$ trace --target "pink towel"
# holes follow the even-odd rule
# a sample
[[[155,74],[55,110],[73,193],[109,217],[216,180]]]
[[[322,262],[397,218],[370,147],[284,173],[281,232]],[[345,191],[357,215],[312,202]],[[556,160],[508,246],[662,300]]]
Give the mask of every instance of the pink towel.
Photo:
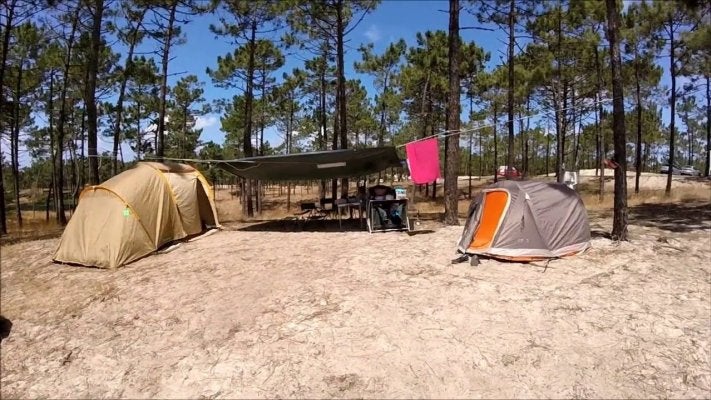
[[[430,183],[441,177],[440,172],[438,139],[435,137],[429,139],[413,142],[406,145],[406,152],[411,178],[415,184],[421,184]]]

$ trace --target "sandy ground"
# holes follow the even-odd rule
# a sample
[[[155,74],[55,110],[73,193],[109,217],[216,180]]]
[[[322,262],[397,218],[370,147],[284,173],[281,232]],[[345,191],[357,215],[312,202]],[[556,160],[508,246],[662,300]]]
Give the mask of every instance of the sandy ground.
[[[171,252],[154,255],[114,271],[54,265],[49,261],[57,239],[19,243],[2,247],[2,315],[13,324],[1,347],[1,398],[253,398],[257,397],[364,398],[563,398],[708,398],[711,388],[711,208],[705,203],[686,206],[641,206],[631,210],[631,242],[617,243],[603,237],[612,220],[605,214],[592,214],[593,248],[581,256],[551,262],[548,267],[487,261],[476,267],[450,263],[461,228],[421,225],[422,234],[341,232],[314,226],[314,231],[289,232],[273,223],[227,226],[224,231],[183,244]]]

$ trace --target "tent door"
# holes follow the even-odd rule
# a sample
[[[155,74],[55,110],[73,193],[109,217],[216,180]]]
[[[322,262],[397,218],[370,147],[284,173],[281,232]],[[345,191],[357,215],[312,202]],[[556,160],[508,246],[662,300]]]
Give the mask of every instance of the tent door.
[[[507,206],[509,196],[508,192],[500,190],[496,190],[485,193],[479,224],[474,235],[471,243],[469,249],[474,250],[488,248],[490,247],[494,239]]]

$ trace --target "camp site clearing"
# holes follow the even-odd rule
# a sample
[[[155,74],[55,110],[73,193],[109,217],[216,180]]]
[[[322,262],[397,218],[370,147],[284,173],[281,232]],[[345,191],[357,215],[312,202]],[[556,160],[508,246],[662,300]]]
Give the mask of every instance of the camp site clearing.
[[[23,242],[2,245],[2,313],[13,325],[2,342],[2,398],[354,398],[553,398],[705,398],[711,390],[711,207],[707,199],[684,200],[673,203],[630,202],[630,242],[615,242],[606,237],[612,222],[609,207],[595,208],[593,198],[585,197],[592,233],[591,248],[576,257],[529,264],[483,260],[479,266],[450,263],[463,227],[447,227],[423,218],[414,235],[401,232],[370,234],[363,230],[273,229],[273,222],[229,222],[229,212],[239,208],[226,190],[218,192],[217,206],[224,229],[112,270],[52,264],[59,238]],[[708,194],[707,183],[696,189]]]

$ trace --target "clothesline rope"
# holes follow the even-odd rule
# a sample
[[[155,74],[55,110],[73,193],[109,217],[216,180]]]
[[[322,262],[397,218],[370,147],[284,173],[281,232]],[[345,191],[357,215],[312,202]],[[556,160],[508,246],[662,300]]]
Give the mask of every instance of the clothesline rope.
[[[433,137],[444,138],[458,134],[471,133],[475,132],[479,130],[504,124],[508,123],[509,119],[495,124],[482,125],[469,129],[454,131],[456,130],[444,130],[432,135],[430,135],[396,146],[396,148],[401,148],[406,146],[409,144],[433,138]],[[571,106],[552,111],[537,113],[539,114],[533,114],[513,119],[512,122],[516,122],[522,120],[535,117],[544,116],[548,116],[557,111],[561,112],[573,109],[579,109],[599,104],[607,103],[612,101],[612,99],[605,99],[603,100],[599,100],[584,106],[577,106],[575,107]]]
[[[398,148],[402,148],[409,144],[437,137],[438,138],[445,138],[453,135],[471,133],[484,129],[508,123],[510,121],[506,120],[495,124],[490,124],[477,126],[469,129],[454,131],[456,130],[443,130],[435,134],[420,138],[394,147]],[[561,112],[573,109],[580,109],[600,104],[608,103],[612,101],[612,99],[604,99],[602,100],[598,100],[583,106],[570,106],[551,111],[543,112],[524,116],[512,119],[512,122],[543,116],[549,116],[557,111]],[[201,159],[175,158],[165,157],[157,157],[149,156],[143,158],[147,160],[161,160],[208,163],[223,163],[229,160]]]

